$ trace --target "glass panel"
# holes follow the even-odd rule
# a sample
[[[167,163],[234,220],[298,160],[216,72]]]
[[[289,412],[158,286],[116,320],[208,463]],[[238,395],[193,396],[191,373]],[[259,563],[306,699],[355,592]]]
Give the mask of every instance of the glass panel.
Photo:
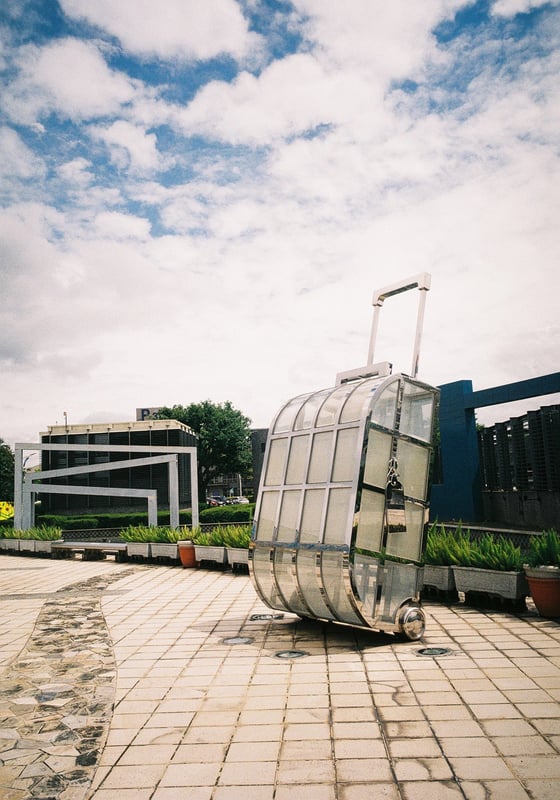
[[[371,421],[383,427],[393,430],[395,425],[395,416],[397,403],[398,391],[400,383],[399,379],[396,379],[387,386],[375,397],[372,409]]]
[[[296,565],[298,583],[304,595],[305,601],[315,616],[326,619],[334,619],[333,615],[324,600],[319,586],[317,561],[318,555],[317,551],[299,550],[297,554]]]
[[[351,532],[349,524],[349,519],[353,510],[350,506],[353,496],[352,488],[337,488],[331,490],[329,494],[327,517],[325,526],[324,543],[336,545],[350,544],[350,538]]]
[[[426,496],[429,466],[429,460],[430,452],[429,448],[407,442],[400,439],[397,443],[397,455],[398,471],[405,495],[417,499],[424,501]]]
[[[384,524],[385,495],[377,492],[373,492],[365,489],[362,492],[357,534],[355,544],[359,548],[375,552],[379,552],[381,549],[383,536]]]
[[[359,597],[363,605],[364,612],[371,617],[375,617],[376,613],[376,600],[378,583],[382,581],[383,573],[383,568],[377,558],[371,557],[361,554],[356,554],[354,559],[353,578],[353,582]]]
[[[277,541],[284,543],[295,543],[297,536],[297,527],[301,494],[300,490],[295,491],[291,490],[283,493],[279,523],[278,528]]]
[[[274,554],[274,573],[277,585],[288,607],[293,612],[305,616],[309,616],[309,609],[302,601],[297,591],[293,562],[294,554],[292,549],[276,548]]]
[[[262,541],[267,541],[271,542],[273,538],[274,529],[276,518],[278,504],[280,497],[280,493],[276,491],[272,492],[263,492],[261,498],[261,502],[256,535],[257,540]]]
[[[310,439],[309,435],[294,436],[291,441],[290,452],[286,480],[286,484],[301,484],[305,482],[308,460],[308,451]]]
[[[353,481],[359,467],[360,459],[360,453],[356,453],[357,440],[359,429],[357,426],[352,428],[338,430],[332,478],[332,482]]]
[[[385,490],[392,446],[392,435],[372,429],[370,429],[368,436],[367,451],[363,482],[380,488]]]
[[[331,606],[335,612],[339,621],[351,624],[364,625],[363,621],[353,607],[347,595],[344,575],[348,575],[348,569],[344,560],[346,555],[342,552],[330,551],[322,553],[321,562],[321,573],[323,586]]]
[[[318,410],[326,396],[331,392],[331,389],[327,389],[313,394],[309,398],[299,412],[294,425],[294,430],[300,430],[312,427]]]
[[[427,517],[427,510],[422,506],[411,502],[405,501],[405,507],[406,527],[404,531],[397,531],[389,532],[387,538],[386,551],[387,555],[394,556],[415,561],[420,561],[423,539],[423,533],[424,523]]]
[[[331,393],[324,402],[317,418],[316,426],[319,427],[334,425],[338,420],[340,410],[346,399],[353,389],[353,384],[347,383],[331,391]]]
[[[401,564],[386,562],[385,566],[386,576],[385,581],[387,588],[383,593],[382,604],[382,608],[379,609],[381,618],[387,621],[394,622],[398,611],[403,602],[410,598],[413,598],[421,588],[420,581],[422,570],[413,565],[407,564]]]
[[[434,401],[434,393],[420,386],[415,385],[409,382],[405,382],[404,396],[400,422],[400,432],[427,442],[431,442],[432,420]]]
[[[273,433],[280,433],[292,430],[293,421],[297,413],[309,395],[308,393],[294,398],[287,403],[278,416],[275,423]]]
[[[331,468],[333,431],[318,433],[313,436],[313,443],[309,469],[308,483],[328,483],[330,476]]]
[[[357,386],[349,397],[344,406],[340,419],[341,423],[347,422],[358,421],[362,418],[364,411],[363,411],[366,400],[370,399],[374,391],[381,381],[379,379],[375,380],[367,380]]]
[[[305,495],[300,534],[300,543],[311,544],[320,543],[322,539],[321,534],[321,525],[323,510],[323,506],[326,493],[326,489],[313,489],[305,491]]]
[[[279,593],[272,571],[271,555],[274,551],[267,547],[262,547],[257,545],[253,552],[253,576],[259,592],[263,600],[272,608],[289,611],[285,604],[283,599]]]
[[[266,469],[265,486],[282,485],[284,480],[284,472],[286,459],[288,440],[286,437],[272,440],[270,444],[267,468]]]

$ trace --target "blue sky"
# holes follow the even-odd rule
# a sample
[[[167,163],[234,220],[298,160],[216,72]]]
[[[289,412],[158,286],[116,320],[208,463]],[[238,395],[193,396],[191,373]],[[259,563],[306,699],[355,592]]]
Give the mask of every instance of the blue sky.
[[[373,290],[419,272],[432,273],[419,376],[432,384],[472,378],[475,390],[559,370],[558,276],[559,60],[560,14],[557,3],[538,0],[390,0],[296,0],[287,3],[268,0],[5,0],[0,10],[0,361],[3,390],[0,397],[0,436],[8,442],[36,440],[38,433],[68,415],[69,423],[133,420],[136,407],[229,399],[259,426],[267,426],[278,407],[290,396],[332,385],[337,372],[364,364],[367,356]],[[410,295],[384,307],[377,353],[399,370],[409,371],[415,297]],[[502,408],[483,411],[482,422],[505,418]]]

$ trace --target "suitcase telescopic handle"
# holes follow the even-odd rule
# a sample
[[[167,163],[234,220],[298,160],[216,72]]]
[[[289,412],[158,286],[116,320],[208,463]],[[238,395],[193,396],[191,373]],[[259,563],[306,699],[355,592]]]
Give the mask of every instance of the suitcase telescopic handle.
[[[411,372],[411,377],[416,378],[418,371],[419,357],[423,326],[426,296],[431,284],[431,274],[424,272],[402,281],[375,291],[373,297],[372,303],[374,310],[367,365],[373,365],[379,320],[380,309],[386,299],[414,288],[419,288],[419,298],[416,327]]]

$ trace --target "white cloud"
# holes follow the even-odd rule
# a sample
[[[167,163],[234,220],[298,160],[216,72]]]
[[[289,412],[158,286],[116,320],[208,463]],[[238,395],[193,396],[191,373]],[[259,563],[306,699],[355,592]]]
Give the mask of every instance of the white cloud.
[[[514,16],[521,13],[525,13],[545,5],[558,5],[559,0],[497,0],[493,3],[491,11],[495,16]]]
[[[0,175],[7,177],[13,177],[25,179],[35,176],[36,177],[44,174],[45,168],[42,160],[35,155],[24,143],[19,136],[13,129],[6,127],[0,127]]]
[[[130,215],[114,211],[108,211],[98,214],[95,220],[95,229],[97,234],[104,238],[112,239],[113,241],[131,239],[145,240],[149,237],[150,231],[150,224],[148,220]]]
[[[153,133],[148,133],[140,127],[123,120],[119,120],[108,126],[93,126],[88,130],[92,136],[104,142],[109,146],[111,153],[111,160],[121,169],[133,169],[150,172],[159,169],[163,162],[157,150],[157,136]]]
[[[58,173],[65,182],[76,188],[82,189],[90,185],[93,179],[92,169],[93,163],[82,157],[79,157],[61,164],[58,169]]]
[[[119,39],[126,50],[143,55],[155,55],[163,59],[208,59],[224,54],[230,55],[237,59],[243,58],[251,49],[260,47],[260,38],[250,31],[238,4],[232,0],[167,0],[158,0],[157,4],[149,0],[97,0],[94,4],[86,0],[61,0],[62,9],[69,16],[87,21],[107,31]]]
[[[105,115],[118,113],[122,106],[133,101],[139,88],[138,84],[123,74],[110,69],[95,45],[78,39],[65,38],[42,47],[30,45],[24,47],[19,51],[17,60],[20,70],[19,76],[6,90],[4,98],[4,109],[14,120],[24,124],[32,124],[43,114],[54,112],[75,120],[89,119]]]

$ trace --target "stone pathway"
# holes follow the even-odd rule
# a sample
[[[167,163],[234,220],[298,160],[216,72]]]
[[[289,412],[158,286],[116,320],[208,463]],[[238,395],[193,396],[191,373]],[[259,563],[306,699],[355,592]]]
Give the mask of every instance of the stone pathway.
[[[3,765],[0,769],[0,796],[5,800],[32,798],[40,800],[81,800],[89,787],[111,722],[115,689],[116,669],[111,640],[101,609],[101,596],[115,580],[120,580],[126,573],[120,571],[111,575],[93,577],[52,594],[40,595],[45,601],[28,642],[15,661],[2,676],[0,691],[0,758]]]

